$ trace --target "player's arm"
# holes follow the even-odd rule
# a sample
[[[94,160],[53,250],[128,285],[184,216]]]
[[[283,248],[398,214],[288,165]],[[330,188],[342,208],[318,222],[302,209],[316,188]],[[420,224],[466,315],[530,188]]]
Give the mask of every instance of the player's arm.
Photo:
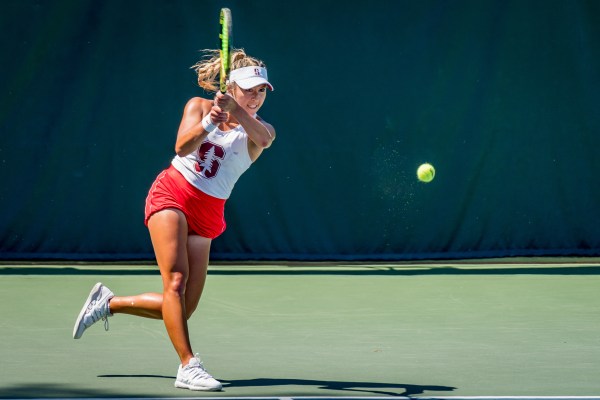
[[[264,149],[269,147],[272,143],[276,136],[273,126],[265,121],[258,117],[258,119],[253,118],[251,119],[257,122],[264,127],[262,128],[259,127],[259,131],[263,131],[266,130],[270,134],[268,138],[264,139],[268,144],[265,146],[261,146],[254,141],[250,135],[248,135],[251,140],[249,140],[248,147],[249,155],[254,162],[260,155]]]
[[[222,117],[219,109],[212,111],[213,105],[212,101],[198,97],[194,97],[188,101],[185,107],[178,131],[175,147],[175,151],[179,156],[184,157],[190,154],[196,150],[209,133],[202,122],[204,117],[210,118],[210,123],[216,125],[221,122]],[[209,117],[206,117],[210,114],[213,114]]]
[[[248,114],[245,110],[240,107],[235,107],[230,111],[233,116],[243,127],[251,141],[259,148],[268,148],[272,143],[275,138],[275,130],[271,125],[263,121],[259,120]]]
[[[216,100],[217,104],[222,105],[224,109],[228,110],[231,114],[242,126],[246,132],[250,140],[249,147],[252,159],[255,160],[262,151],[264,149],[270,147],[276,135],[275,130],[272,125],[269,124],[262,120],[259,120],[250,115],[241,107],[237,103],[231,96],[217,93]]]

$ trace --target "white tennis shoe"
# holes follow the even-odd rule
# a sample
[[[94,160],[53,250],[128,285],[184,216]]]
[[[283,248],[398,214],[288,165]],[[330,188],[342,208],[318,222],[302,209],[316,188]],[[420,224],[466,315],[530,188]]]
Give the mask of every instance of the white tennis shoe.
[[[83,335],[84,331],[100,319],[104,320],[105,331],[108,331],[108,317],[111,316],[109,308],[109,302],[114,296],[113,292],[101,283],[99,281],[92,289],[75,323],[73,331],[73,338],[78,339]]]
[[[177,377],[174,385],[178,388],[182,388],[199,391],[220,391],[222,387],[221,383],[212,377],[205,369],[197,354],[196,357],[191,358],[189,363],[185,366],[180,365],[178,371]]]

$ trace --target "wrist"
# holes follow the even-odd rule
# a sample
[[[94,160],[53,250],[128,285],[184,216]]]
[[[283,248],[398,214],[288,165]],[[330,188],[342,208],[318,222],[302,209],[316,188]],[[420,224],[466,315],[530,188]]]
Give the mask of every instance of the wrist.
[[[207,114],[202,120],[201,122],[204,129],[207,133],[210,133],[214,131],[218,126],[213,124],[209,114]]]

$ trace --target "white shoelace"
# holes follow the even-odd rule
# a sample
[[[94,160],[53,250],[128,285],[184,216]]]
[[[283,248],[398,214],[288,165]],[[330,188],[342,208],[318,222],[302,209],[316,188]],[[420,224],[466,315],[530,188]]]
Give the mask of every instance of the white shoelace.
[[[98,304],[97,300],[93,300],[88,307],[88,313],[91,317],[92,321],[88,326],[89,327],[94,323],[101,319],[104,321],[104,325],[105,331],[109,331],[108,313],[100,308],[96,308],[96,304]]]
[[[199,362],[199,365],[190,366],[186,366],[186,370],[190,373],[190,378],[214,378],[205,370],[202,362]]]

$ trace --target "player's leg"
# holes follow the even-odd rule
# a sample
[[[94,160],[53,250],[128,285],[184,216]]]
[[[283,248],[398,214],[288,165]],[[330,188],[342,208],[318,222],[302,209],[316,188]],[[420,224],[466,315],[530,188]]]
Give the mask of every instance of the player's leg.
[[[108,317],[116,313],[125,313],[140,316],[161,319],[165,310],[172,310],[164,324],[178,353],[186,362],[193,356],[187,335],[187,314],[185,310],[185,287],[189,271],[187,256],[187,223],[184,215],[181,211],[173,209],[166,209],[153,215],[148,222],[148,226],[156,255],[163,282],[164,293],[150,293],[134,296],[116,297],[113,292],[101,283],[97,283],[93,288],[83,306],[73,328],[73,336],[76,340],[81,337],[86,329],[99,320],[105,320],[105,329],[108,330]],[[165,293],[169,296],[165,307]]]
[[[155,214],[149,219],[148,226],[157,261],[163,282],[162,307],[161,305],[162,316],[166,329],[173,345],[181,360],[182,364],[186,365],[193,356],[189,338],[185,300],[185,290],[189,272],[187,249],[188,226],[184,215],[180,210],[166,209]]]
[[[211,240],[197,235],[188,236],[188,254],[189,274],[186,287],[185,298],[186,315],[188,319],[194,312],[199,302],[205,283],[209,259]],[[120,313],[155,319],[162,319],[162,313],[163,293],[144,293],[139,295],[129,296],[115,296],[110,299],[109,304],[110,314],[116,314]]]
[[[111,290],[99,282],[92,289],[76,321],[73,333],[73,337],[77,339],[81,337],[85,330],[99,320],[105,320],[105,329],[108,329],[108,317],[118,313],[128,314],[143,317],[157,319],[162,319],[162,309],[163,295],[160,293],[148,293],[132,296],[115,296]]]
[[[188,236],[187,249],[189,272],[185,290],[185,306],[186,318],[189,318],[198,305],[204,286],[206,279],[211,241],[210,239],[194,235]],[[179,367],[175,384],[176,387],[194,390],[221,390],[222,386],[220,382],[213,378],[205,369],[198,355],[191,357],[187,363],[183,362]]]
[[[188,237],[188,248],[189,272],[185,294],[185,300],[186,316],[189,319],[197,307],[205,284],[207,271],[208,267],[211,239],[194,235]],[[127,296],[115,296],[110,299],[109,304],[110,314],[116,314],[120,313],[155,319],[162,319],[162,313],[163,293],[144,293],[139,295]]]
[[[187,321],[186,300],[187,292],[186,287],[190,281],[190,276],[196,285],[204,283],[205,269],[203,273],[196,273],[190,274],[190,266],[188,256],[188,226],[184,215],[180,210],[166,209],[153,215],[148,222],[151,237],[163,282],[162,317],[169,336],[173,345],[181,360],[175,382],[176,387],[194,390],[221,390],[222,385],[209,374],[205,370],[199,358],[195,357],[190,344]],[[194,254],[198,253],[201,260],[206,259],[210,243],[205,240],[192,240],[192,250]],[[193,296],[199,296],[201,292],[196,289]],[[197,264],[196,257],[192,255],[191,260]],[[196,271],[198,269],[196,265],[192,265]]]
[[[101,297],[101,291],[107,292],[104,295],[108,303],[108,308],[104,305],[99,305],[100,310],[107,310],[85,326],[80,322],[76,324],[75,332],[77,332],[77,327],[81,326],[79,334],[74,334],[78,339],[82,335],[84,330],[99,319],[105,319],[109,316],[120,313],[155,319],[162,319],[163,293],[146,293],[130,296],[116,296],[102,284],[98,283],[91,292],[98,292],[97,297]],[[208,266],[211,240],[197,235],[188,236],[188,256],[189,274],[186,287],[185,298],[186,316],[188,320],[195,310],[199,302],[205,283]],[[90,299],[83,308],[87,310],[90,302],[94,300],[94,295],[90,293]]]
[[[115,296],[110,300],[109,305],[110,313],[115,314],[120,313],[155,319],[162,319],[162,311],[163,293],[145,293],[132,296]]]
[[[197,307],[199,302],[205,285],[208,267],[210,250],[212,240],[207,238],[196,235],[188,236],[188,251],[189,275],[186,287],[186,292],[185,299],[187,318],[189,319]]]

